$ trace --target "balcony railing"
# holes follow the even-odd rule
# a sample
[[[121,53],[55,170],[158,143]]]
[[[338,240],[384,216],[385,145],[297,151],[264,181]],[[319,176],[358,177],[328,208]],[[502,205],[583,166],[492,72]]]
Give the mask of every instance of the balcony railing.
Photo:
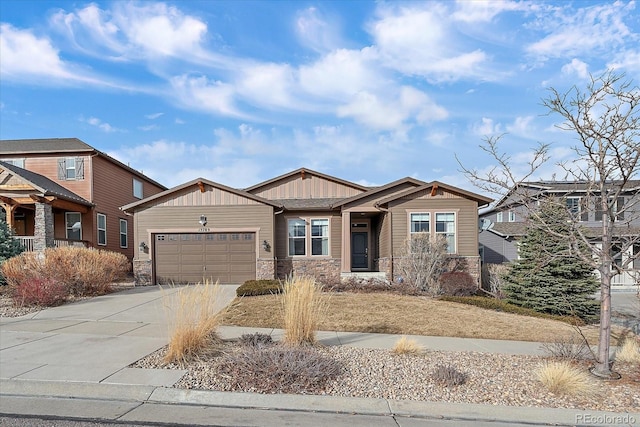
[[[57,239],[54,239],[54,247],[67,247],[71,246],[78,247],[89,247],[89,242],[84,240]],[[13,237],[22,244],[26,251],[34,251],[34,236],[15,236]]]

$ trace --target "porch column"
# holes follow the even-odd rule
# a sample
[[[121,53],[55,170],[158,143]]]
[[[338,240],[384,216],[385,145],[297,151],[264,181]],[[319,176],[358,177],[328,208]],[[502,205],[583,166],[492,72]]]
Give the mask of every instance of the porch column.
[[[7,223],[9,229],[13,229],[14,218],[14,214],[15,210],[17,207],[17,205],[12,205],[8,203],[0,203],[0,207],[2,207],[5,211],[5,220]]]
[[[46,248],[54,246],[54,221],[52,209],[52,206],[46,203],[36,202],[35,205],[35,219],[34,242],[34,251],[41,252],[45,250]]]
[[[351,272],[351,227],[350,212],[342,212],[342,247],[341,268],[341,272],[346,273]]]

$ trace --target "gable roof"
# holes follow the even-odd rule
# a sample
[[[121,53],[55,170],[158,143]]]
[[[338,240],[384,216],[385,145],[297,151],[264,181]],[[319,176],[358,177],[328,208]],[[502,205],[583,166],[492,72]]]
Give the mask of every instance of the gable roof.
[[[128,204],[120,208],[122,211],[129,212],[148,205],[150,202],[165,198],[175,193],[192,186],[201,186],[205,184],[218,189],[234,194],[268,205],[278,208],[282,208],[282,205],[276,202],[262,198],[246,191],[229,187],[203,178],[197,178],[188,182],[169,189],[139,201]]]
[[[52,196],[84,205],[89,206],[94,206],[93,204],[57,183],[44,176],[28,170],[0,161],[0,168],[10,171],[15,176],[17,176],[32,186],[44,196]]]
[[[381,205],[428,189],[436,189],[441,188],[451,192],[456,193],[464,197],[476,201],[481,206],[490,204],[494,200],[492,199],[478,194],[436,181],[429,182],[422,185],[393,195],[379,201],[376,205]]]
[[[253,192],[258,190],[263,187],[294,176],[308,174],[313,175],[332,181],[363,191],[367,191],[371,188],[359,184],[328,175],[306,168],[300,168],[293,171],[254,185],[244,189],[248,192]]]
[[[405,177],[392,182],[383,186],[377,187],[372,188],[365,192],[348,198],[343,199],[336,203],[331,206],[334,207],[339,207],[344,205],[373,195],[378,194],[387,190],[403,184],[409,184],[413,185],[417,187],[426,184],[425,182],[409,177]]]
[[[47,139],[31,139],[9,140],[0,140],[0,155],[46,154],[67,153],[80,153],[95,154],[162,189],[167,189],[167,187],[157,182],[149,177],[114,158],[105,153],[98,150],[77,138],[51,138]]]

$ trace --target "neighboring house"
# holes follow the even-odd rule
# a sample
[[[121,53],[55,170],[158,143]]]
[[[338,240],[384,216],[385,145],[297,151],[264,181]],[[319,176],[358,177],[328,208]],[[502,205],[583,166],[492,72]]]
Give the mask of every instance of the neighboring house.
[[[122,211],[133,215],[137,253],[133,262],[137,283],[196,282],[206,279],[218,280],[223,283],[240,283],[248,279],[281,278],[291,274],[310,275],[320,279],[336,280],[349,275],[360,274],[364,277],[394,278],[393,260],[400,252],[406,239],[414,232],[441,234],[448,239],[451,256],[465,258],[469,271],[477,280],[481,272],[478,251],[478,208],[492,202],[489,198],[438,182],[428,183],[411,178],[405,178],[380,187],[368,187],[303,168],[244,189],[235,189],[201,178],[122,207]]]
[[[491,209],[481,213],[480,218],[485,225],[479,237],[482,258],[485,263],[504,263],[518,259],[518,240],[526,233],[527,209],[513,190]],[[596,243],[601,234],[602,220],[602,211],[596,208],[600,200],[598,194],[594,194],[585,182],[565,181],[538,181],[522,183],[520,194],[526,194],[526,198],[533,201],[550,196],[563,199],[569,212],[573,214],[581,226],[585,227]],[[640,179],[628,182],[616,203],[618,214],[616,220],[618,231],[628,237],[640,236]],[[627,258],[634,257],[632,271],[617,275],[612,280],[612,287],[619,288],[636,285],[640,271],[640,243],[631,247],[627,253],[620,253],[614,261],[621,264]]]
[[[118,208],[123,205],[165,191],[165,187],[137,171],[75,138],[54,139],[0,140],[0,206],[4,209],[8,223],[28,250],[42,250],[46,247],[80,245],[120,252],[133,259],[134,249],[131,239],[133,228],[132,220]]]

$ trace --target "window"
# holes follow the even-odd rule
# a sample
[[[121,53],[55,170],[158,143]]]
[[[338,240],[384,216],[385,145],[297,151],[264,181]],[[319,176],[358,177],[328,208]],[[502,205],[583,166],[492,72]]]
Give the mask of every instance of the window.
[[[448,253],[456,253],[455,238],[455,213],[436,213],[435,216],[436,219],[435,228],[436,235],[442,235],[446,238],[448,245]]]
[[[306,222],[301,219],[290,219],[288,222],[288,244],[289,248],[288,252],[289,256],[302,256],[306,255]]]
[[[124,219],[120,219],[119,222],[120,245],[121,248],[127,248],[128,246],[128,225],[127,220]]]
[[[22,168],[24,168],[25,160],[24,158],[18,159],[14,159],[0,159],[2,161],[9,164]]]
[[[567,209],[570,213],[571,214],[576,217],[580,214],[580,198],[578,197],[568,197],[566,200],[566,205]]]
[[[329,254],[329,231],[328,233],[329,226],[329,219],[311,219],[311,255],[325,255],[325,256]]]
[[[143,199],[143,183],[137,179],[133,179],[133,196],[139,199]]]
[[[609,204],[612,205],[612,212],[615,216],[616,220],[624,220],[624,209],[625,197],[618,197],[614,203],[612,199],[609,200]],[[595,221],[602,221],[603,217],[603,213],[601,204],[603,199],[599,197],[596,199],[595,214]]]
[[[516,218],[516,214],[515,211],[511,210],[508,213],[508,221],[511,222],[515,222]]]
[[[499,223],[503,222],[503,212],[498,212],[496,215],[496,222],[500,222]]]
[[[84,180],[84,159],[80,158],[69,157],[67,158],[58,159],[58,180]]]
[[[106,221],[106,215],[98,213],[97,216],[97,241],[98,245],[103,245],[103,246],[107,244]]]
[[[423,232],[427,233],[430,232],[430,213],[412,213],[410,219],[411,223],[410,234]]]
[[[66,212],[65,214],[66,234],[66,238],[70,240],[82,240],[82,234],[81,213],[75,212]]]

